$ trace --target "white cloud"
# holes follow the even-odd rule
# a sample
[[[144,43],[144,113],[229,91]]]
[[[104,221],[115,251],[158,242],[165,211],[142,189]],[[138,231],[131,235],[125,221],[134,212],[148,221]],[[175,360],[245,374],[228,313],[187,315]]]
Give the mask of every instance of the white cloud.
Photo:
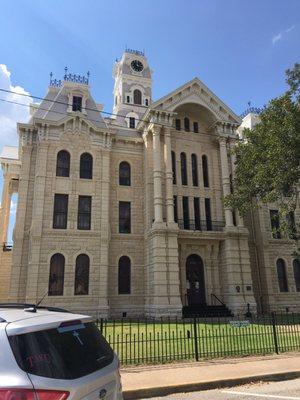
[[[280,32],[279,34],[274,36],[272,39],[272,41],[273,45],[278,41],[282,39],[282,35]]]
[[[283,32],[278,33],[278,34],[273,36],[272,41],[272,42],[274,46],[276,42],[280,41],[283,37],[284,36],[289,33],[293,30],[295,29],[295,25],[292,25]]]
[[[29,109],[28,105],[34,101],[31,97],[23,96],[13,93],[7,93],[0,90],[0,99],[26,104],[26,106],[21,106],[16,104],[0,101],[0,154],[3,145],[18,145],[17,122],[27,122],[30,116],[29,113]],[[11,73],[5,64],[0,64],[0,88],[22,94],[29,94],[22,86],[13,86],[11,80]]]
[[[295,27],[295,25],[292,25],[292,26],[286,29],[285,32],[288,33],[292,31]]]

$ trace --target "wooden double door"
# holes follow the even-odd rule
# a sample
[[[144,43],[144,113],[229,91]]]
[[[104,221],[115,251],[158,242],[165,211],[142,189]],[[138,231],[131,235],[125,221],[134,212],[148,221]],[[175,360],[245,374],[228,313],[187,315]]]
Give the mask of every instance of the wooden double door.
[[[203,261],[201,257],[195,254],[192,254],[187,258],[186,263],[186,273],[187,295],[188,305],[190,306],[197,305],[206,304],[205,286],[204,269]]]

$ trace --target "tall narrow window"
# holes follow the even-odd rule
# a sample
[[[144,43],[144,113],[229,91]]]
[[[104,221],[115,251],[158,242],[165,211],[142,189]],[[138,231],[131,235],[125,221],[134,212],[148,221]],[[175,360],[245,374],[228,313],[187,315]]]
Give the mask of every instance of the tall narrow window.
[[[185,117],[184,120],[184,128],[186,132],[189,132],[190,130],[190,122],[189,118]]]
[[[174,210],[174,220],[177,224],[178,220],[178,207],[177,200],[177,196],[173,196]]]
[[[121,294],[130,294],[131,292],[131,262],[128,256],[123,256],[119,258],[118,269],[118,293]]]
[[[126,98],[126,102],[129,103],[130,103],[130,96],[127,96]]]
[[[69,177],[70,171],[70,155],[68,151],[62,150],[58,152],[57,157],[56,172],[56,176],[67,177]]]
[[[88,295],[89,289],[89,276],[90,260],[87,254],[81,254],[77,256],[76,260],[75,273],[75,277],[74,294],[77,295]]]
[[[149,104],[149,100],[147,99],[145,99],[145,106],[148,106]]]
[[[89,285],[90,263],[90,259],[88,255],[84,254],[78,254],[80,255],[76,258],[75,275],[75,279],[74,294],[77,295],[84,295],[89,294]]]
[[[175,119],[175,126],[176,130],[180,131],[181,129],[181,120],[179,119]]]
[[[174,151],[172,151],[171,154],[172,162],[172,166],[173,180],[173,184],[176,185],[176,156]]]
[[[48,287],[48,295],[50,296],[63,295],[64,278],[65,258],[62,254],[58,253],[56,253],[51,257],[50,264],[49,282]]]
[[[134,104],[141,105],[142,103],[142,95],[140,90],[136,89],[135,89],[133,93],[134,100]]]
[[[195,226],[195,230],[201,230],[200,210],[200,199],[195,197],[194,200],[194,210]]]
[[[198,122],[194,122],[193,125],[193,130],[196,134],[197,132],[198,134],[199,130]]]
[[[119,164],[119,185],[126,186],[130,186],[131,184],[131,171],[130,164],[127,162],[124,161]]]
[[[87,179],[92,179],[93,169],[93,159],[90,153],[83,153],[80,158],[80,178]]]
[[[80,111],[81,113],[82,109],[82,97],[78,96],[73,96],[72,110],[75,111]]]
[[[276,263],[277,269],[278,283],[280,292],[288,292],[288,286],[286,272],[286,268],[284,260],[280,258],[281,259],[278,259]]]
[[[189,198],[185,196],[182,197],[183,216],[183,223],[184,229],[190,229],[189,211]]]
[[[182,185],[187,185],[187,170],[186,155],[183,151],[180,155],[181,167],[181,177]]]
[[[191,156],[192,172],[192,176],[193,186],[198,186],[198,167],[197,158],[196,154],[192,154]]]
[[[133,117],[129,117],[129,126],[131,129],[135,129],[135,118]]]
[[[207,231],[212,231],[212,226],[211,209],[211,203],[210,198],[205,198],[205,209],[206,221],[206,225]]]
[[[77,224],[77,228],[81,230],[90,230],[91,228],[91,211],[92,197],[90,196],[79,196],[78,201],[78,213]]]
[[[68,195],[66,194],[55,194],[54,198],[54,202],[53,223],[53,228],[56,229],[65,229],[67,228],[68,206]]]
[[[296,230],[295,216],[294,211],[290,211],[286,216],[288,232],[290,238],[293,239],[295,238]]]
[[[209,182],[208,165],[208,160],[206,155],[203,155],[202,158],[202,163],[203,177],[203,181],[204,187],[209,187]]]
[[[130,202],[120,201],[119,204],[119,233],[131,233],[131,204]]]
[[[281,238],[280,225],[280,221],[279,214],[278,210],[270,210],[270,218],[272,234],[272,237],[276,239],[280,239]]]
[[[299,259],[295,259],[293,262],[293,270],[295,282],[296,287],[296,291],[299,292],[300,292],[300,263]]]

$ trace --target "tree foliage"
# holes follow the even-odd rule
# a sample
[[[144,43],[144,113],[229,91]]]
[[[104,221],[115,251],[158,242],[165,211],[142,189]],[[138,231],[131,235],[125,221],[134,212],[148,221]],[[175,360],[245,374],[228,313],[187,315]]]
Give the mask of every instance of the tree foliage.
[[[295,64],[293,68],[286,71],[286,75],[289,88],[284,94],[270,101],[260,114],[260,122],[252,129],[244,129],[244,139],[239,142],[234,150],[237,160],[234,182],[234,193],[224,199],[225,204],[237,210],[243,215],[256,204],[277,203],[280,213],[286,213],[295,209],[299,200],[300,166],[300,64]]]

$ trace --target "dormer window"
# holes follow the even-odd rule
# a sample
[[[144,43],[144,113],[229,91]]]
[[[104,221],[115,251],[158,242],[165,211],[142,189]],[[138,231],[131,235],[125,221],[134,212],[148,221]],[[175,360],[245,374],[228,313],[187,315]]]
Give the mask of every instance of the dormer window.
[[[81,113],[82,109],[82,97],[78,96],[73,96],[72,109],[72,111],[80,111]]]
[[[135,129],[135,118],[134,117],[130,117],[129,120],[129,126],[131,129]]]

